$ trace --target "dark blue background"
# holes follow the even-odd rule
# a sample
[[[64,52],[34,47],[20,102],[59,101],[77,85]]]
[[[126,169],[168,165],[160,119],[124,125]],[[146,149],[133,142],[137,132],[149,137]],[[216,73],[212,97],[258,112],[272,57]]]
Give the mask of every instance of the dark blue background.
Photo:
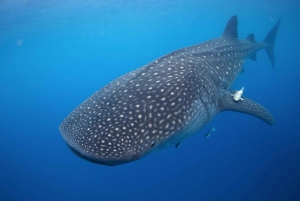
[[[0,201],[17,200],[102,200],[106,201],[125,200],[169,200],[173,201],[190,200],[300,200],[300,128],[299,124],[300,80],[300,6],[298,0],[276,1],[267,0],[243,1],[204,1],[182,0],[167,1],[141,0],[117,0],[37,1],[5,0],[0,2]],[[244,38],[250,33],[255,33],[257,42],[262,40],[281,15],[282,21],[275,46],[276,68],[272,69],[269,61],[264,51],[258,52],[258,62],[247,61],[245,65],[246,72],[240,75],[231,88],[238,89],[245,87],[244,95],[260,103],[270,110],[275,118],[275,124],[271,127],[260,120],[244,114],[229,112],[220,113],[210,124],[197,134],[183,142],[179,149],[169,148],[151,155],[137,162],[115,167],[108,167],[90,163],[75,156],[67,147],[58,130],[59,123],[78,105],[96,91],[112,80],[151,61],[156,58],[176,49],[195,44],[220,36],[229,18],[236,14],[239,18],[239,37]],[[210,138],[204,139],[203,135],[213,126],[217,129]]]

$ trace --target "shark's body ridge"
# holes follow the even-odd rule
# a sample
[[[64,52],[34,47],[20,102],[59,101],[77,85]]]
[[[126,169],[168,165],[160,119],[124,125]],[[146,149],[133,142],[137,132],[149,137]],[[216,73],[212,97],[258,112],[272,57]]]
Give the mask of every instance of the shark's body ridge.
[[[237,17],[233,16],[229,21],[221,37],[200,44],[177,50],[159,58],[140,68],[128,73],[113,81],[95,93],[80,105],[64,119],[59,128],[63,137],[72,151],[81,157],[90,161],[106,165],[118,165],[136,160],[154,151],[173,145],[178,147],[184,139],[200,130],[220,112],[230,110],[254,115],[272,126],[273,120],[271,113],[259,104],[243,96],[241,101],[235,101],[232,96],[233,92],[228,89],[242,69],[244,61],[248,58],[256,60],[256,51],[262,49],[266,50],[273,68],[275,64],[273,50],[280,19],[271,30],[263,42],[259,43],[255,41],[253,33],[243,40],[238,39],[237,28]]]

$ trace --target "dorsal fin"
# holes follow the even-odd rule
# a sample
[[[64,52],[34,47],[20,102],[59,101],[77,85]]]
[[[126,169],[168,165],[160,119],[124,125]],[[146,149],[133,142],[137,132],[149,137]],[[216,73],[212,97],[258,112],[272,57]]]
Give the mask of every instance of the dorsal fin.
[[[227,38],[232,39],[238,38],[237,28],[238,24],[237,16],[236,15],[232,17],[231,17],[227,24],[222,36]]]
[[[253,33],[252,33],[248,35],[247,39],[252,42],[256,42],[255,39],[255,37]]]

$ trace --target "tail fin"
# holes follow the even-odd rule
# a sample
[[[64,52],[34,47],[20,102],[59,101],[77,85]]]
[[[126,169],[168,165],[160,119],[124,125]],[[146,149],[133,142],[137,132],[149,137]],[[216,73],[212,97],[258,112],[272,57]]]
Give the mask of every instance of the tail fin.
[[[275,63],[274,50],[274,43],[276,38],[277,32],[281,21],[281,17],[272,29],[271,29],[267,35],[264,40],[264,44],[265,42],[267,45],[267,47],[265,49],[271,62],[273,68],[275,67]]]

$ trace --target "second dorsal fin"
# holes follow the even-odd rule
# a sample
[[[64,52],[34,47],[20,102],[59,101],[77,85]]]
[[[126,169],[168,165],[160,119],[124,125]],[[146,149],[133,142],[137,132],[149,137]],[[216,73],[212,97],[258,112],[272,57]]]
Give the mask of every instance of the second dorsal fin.
[[[252,42],[256,42],[255,39],[255,37],[253,33],[251,34],[249,34],[247,38],[248,40]]]

